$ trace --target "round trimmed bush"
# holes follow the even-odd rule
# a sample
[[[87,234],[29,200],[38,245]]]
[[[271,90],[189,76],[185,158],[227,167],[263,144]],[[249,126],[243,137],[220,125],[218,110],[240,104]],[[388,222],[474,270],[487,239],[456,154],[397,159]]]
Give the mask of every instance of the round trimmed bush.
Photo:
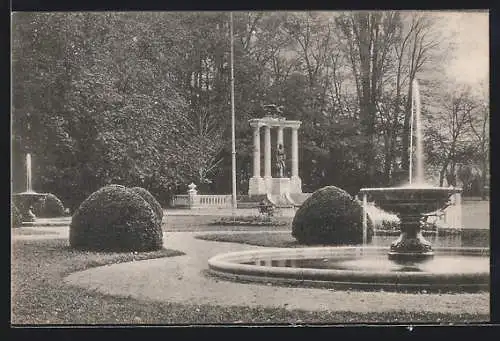
[[[347,192],[334,186],[328,186],[320,189],[315,192],[304,202],[295,215],[292,224],[292,234],[300,243],[307,244],[352,245],[362,243],[363,239],[362,214],[362,207],[360,203]],[[370,242],[373,236],[373,224],[368,217],[368,228],[367,241]]]
[[[44,218],[48,218],[59,217],[64,216],[64,205],[58,197],[53,194],[49,193],[43,199],[36,202],[33,206],[33,213],[38,217]]]
[[[17,227],[21,226],[22,222],[22,217],[21,213],[13,202],[11,200],[11,226],[13,227]]]
[[[80,206],[73,215],[70,227],[69,240],[71,247],[82,250],[105,251],[149,251],[161,249],[163,236],[160,224],[151,205],[137,193],[123,186],[106,186],[91,194]]]
[[[163,217],[163,210],[161,206],[154,196],[147,190],[141,187],[135,187],[131,188],[131,190],[138,194],[145,200],[146,200],[153,209],[158,220],[160,224],[161,224]]]

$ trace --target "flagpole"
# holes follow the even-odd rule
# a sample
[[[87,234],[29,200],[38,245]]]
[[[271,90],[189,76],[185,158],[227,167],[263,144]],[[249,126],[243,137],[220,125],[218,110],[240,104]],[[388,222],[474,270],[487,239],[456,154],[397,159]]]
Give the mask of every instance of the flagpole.
[[[410,127],[410,137],[409,158],[409,184],[412,184],[413,170],[413,134],[414,114],[414,90],[413,85],[412,83],[411,102],[411,106]]]
[[[233,15],[230,11],[230,31],[231,45],[230,64],[231,70],[231,122],[232,148],[232,153],[231,151],[232,159],[232,202],[233,216],[235,213],[235,209],[237,208],[236,187],[236,159],[235,136],[235,115],[234,92],[234,57],[233,34]]]

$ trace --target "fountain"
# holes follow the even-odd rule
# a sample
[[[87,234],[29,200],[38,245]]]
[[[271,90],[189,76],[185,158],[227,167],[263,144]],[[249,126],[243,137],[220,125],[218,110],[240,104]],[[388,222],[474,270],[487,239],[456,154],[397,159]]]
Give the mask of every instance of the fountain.
[[[402,262],[414,262],[428,259],[434,256],[431,244],[422,235],[420,231],[420,221],[424,215],[443,209],[450,204],[450,198],[452,194],[461,192],[460,188],[451,188],[435,187],[428,185],[424,182],[424,156],[423,151],[419,86],[416,79],[413,83],[412,109],[411,115],[409,183],[405,186],[381,188],[362,188],[360,192],[364,198],[363,202],[367,203],[367,197],[383,210],[392,213],[397,214],[400,220],[400,227],[401,233],[398,239],[393,242],[388,255],[391,260]],[[415,177],[413,177],[413,137],[415,137],[416,146],[415,151]]]
[[[409,183],[398,187],[376,188],[364,188],[360,190],[365,208],[369,199],[385,211],[399,215],[401,235],[390,246],[388,254],[386,247],[366,245],[366,209],[364,215],[363,246],[353,246],[254,250],[217,255],[209,260],[209,267],[212,273],[220,277],[255,282],[273,282],[290,285],[330,287],[343,287],[367,290],[379,289],[398,290],[456,291],[461,292],[468,291],[485,290],[489,289],[489,247],[443,247],[433,248],[430,242],[423,237],[420,228],[420,221],[424,215],[443,209],[449,205],[451,196],[462,191],[458,188],[433,187],[424,182],[422,135],[420,115],[420,102],[418,84],[415,80],[413,84],[411,135],[411,152],[413,148],[413,135],[415,139],[415,174],[413,174],[413,152],[410,153],[410,169]]]
[[[38,193],[33,190],[32,183],[32,171],[31,154],[27,152],[26,157],[26,190],[27,191],[13,194],[13,200],[16,206],[21,212],[23,221],[33,221],[35,218],[34,214],[32,211],[32,207],[37,201],[42,200],[48,195],[45,193]]]

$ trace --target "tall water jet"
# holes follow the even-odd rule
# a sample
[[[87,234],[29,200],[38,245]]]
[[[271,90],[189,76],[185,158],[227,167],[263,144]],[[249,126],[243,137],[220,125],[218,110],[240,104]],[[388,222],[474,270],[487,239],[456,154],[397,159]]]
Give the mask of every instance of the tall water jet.
[[[27,193],[31,193],[33,192],[32,185],[32,176],[31,159],[31,155],[32,154],[28,153],[26,155],[26,191]]]
[[[410,139],[410,152],[409,159],[410,163],[409,172],[409,184],[424,184],[425,177],[424,176],[424,159],[423,140],[421,116],[421,103],[419,85],[417,80],[414,80],[412,84],[412,97],[411,116]],[[413,180],[413,160],[415,160],[415,176]],[[413,150],[413,142],[415,142],[415,150]]]

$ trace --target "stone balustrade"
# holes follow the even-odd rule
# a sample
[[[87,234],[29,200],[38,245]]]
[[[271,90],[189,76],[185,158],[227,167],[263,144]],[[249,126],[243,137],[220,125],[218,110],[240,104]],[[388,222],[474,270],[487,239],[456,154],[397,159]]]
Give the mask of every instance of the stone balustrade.
[[[232,195],[200,195],[196,194],[192,195],[186,194],[188,195],[175,195],[171,203],[172,207],[179,208],[187,208],[191,209],[198,208],[232,208]]]
[[[198,203],[200,207],[226,208],[230,208],[232,207],[231,202],[232,204],[232,196],[230,195],[198,195],[199,202]]]
[[[182,208],[190,207],[190,196],[188,195],[175,195],[172,200],[171,202],[171,206],[173,207]]]

